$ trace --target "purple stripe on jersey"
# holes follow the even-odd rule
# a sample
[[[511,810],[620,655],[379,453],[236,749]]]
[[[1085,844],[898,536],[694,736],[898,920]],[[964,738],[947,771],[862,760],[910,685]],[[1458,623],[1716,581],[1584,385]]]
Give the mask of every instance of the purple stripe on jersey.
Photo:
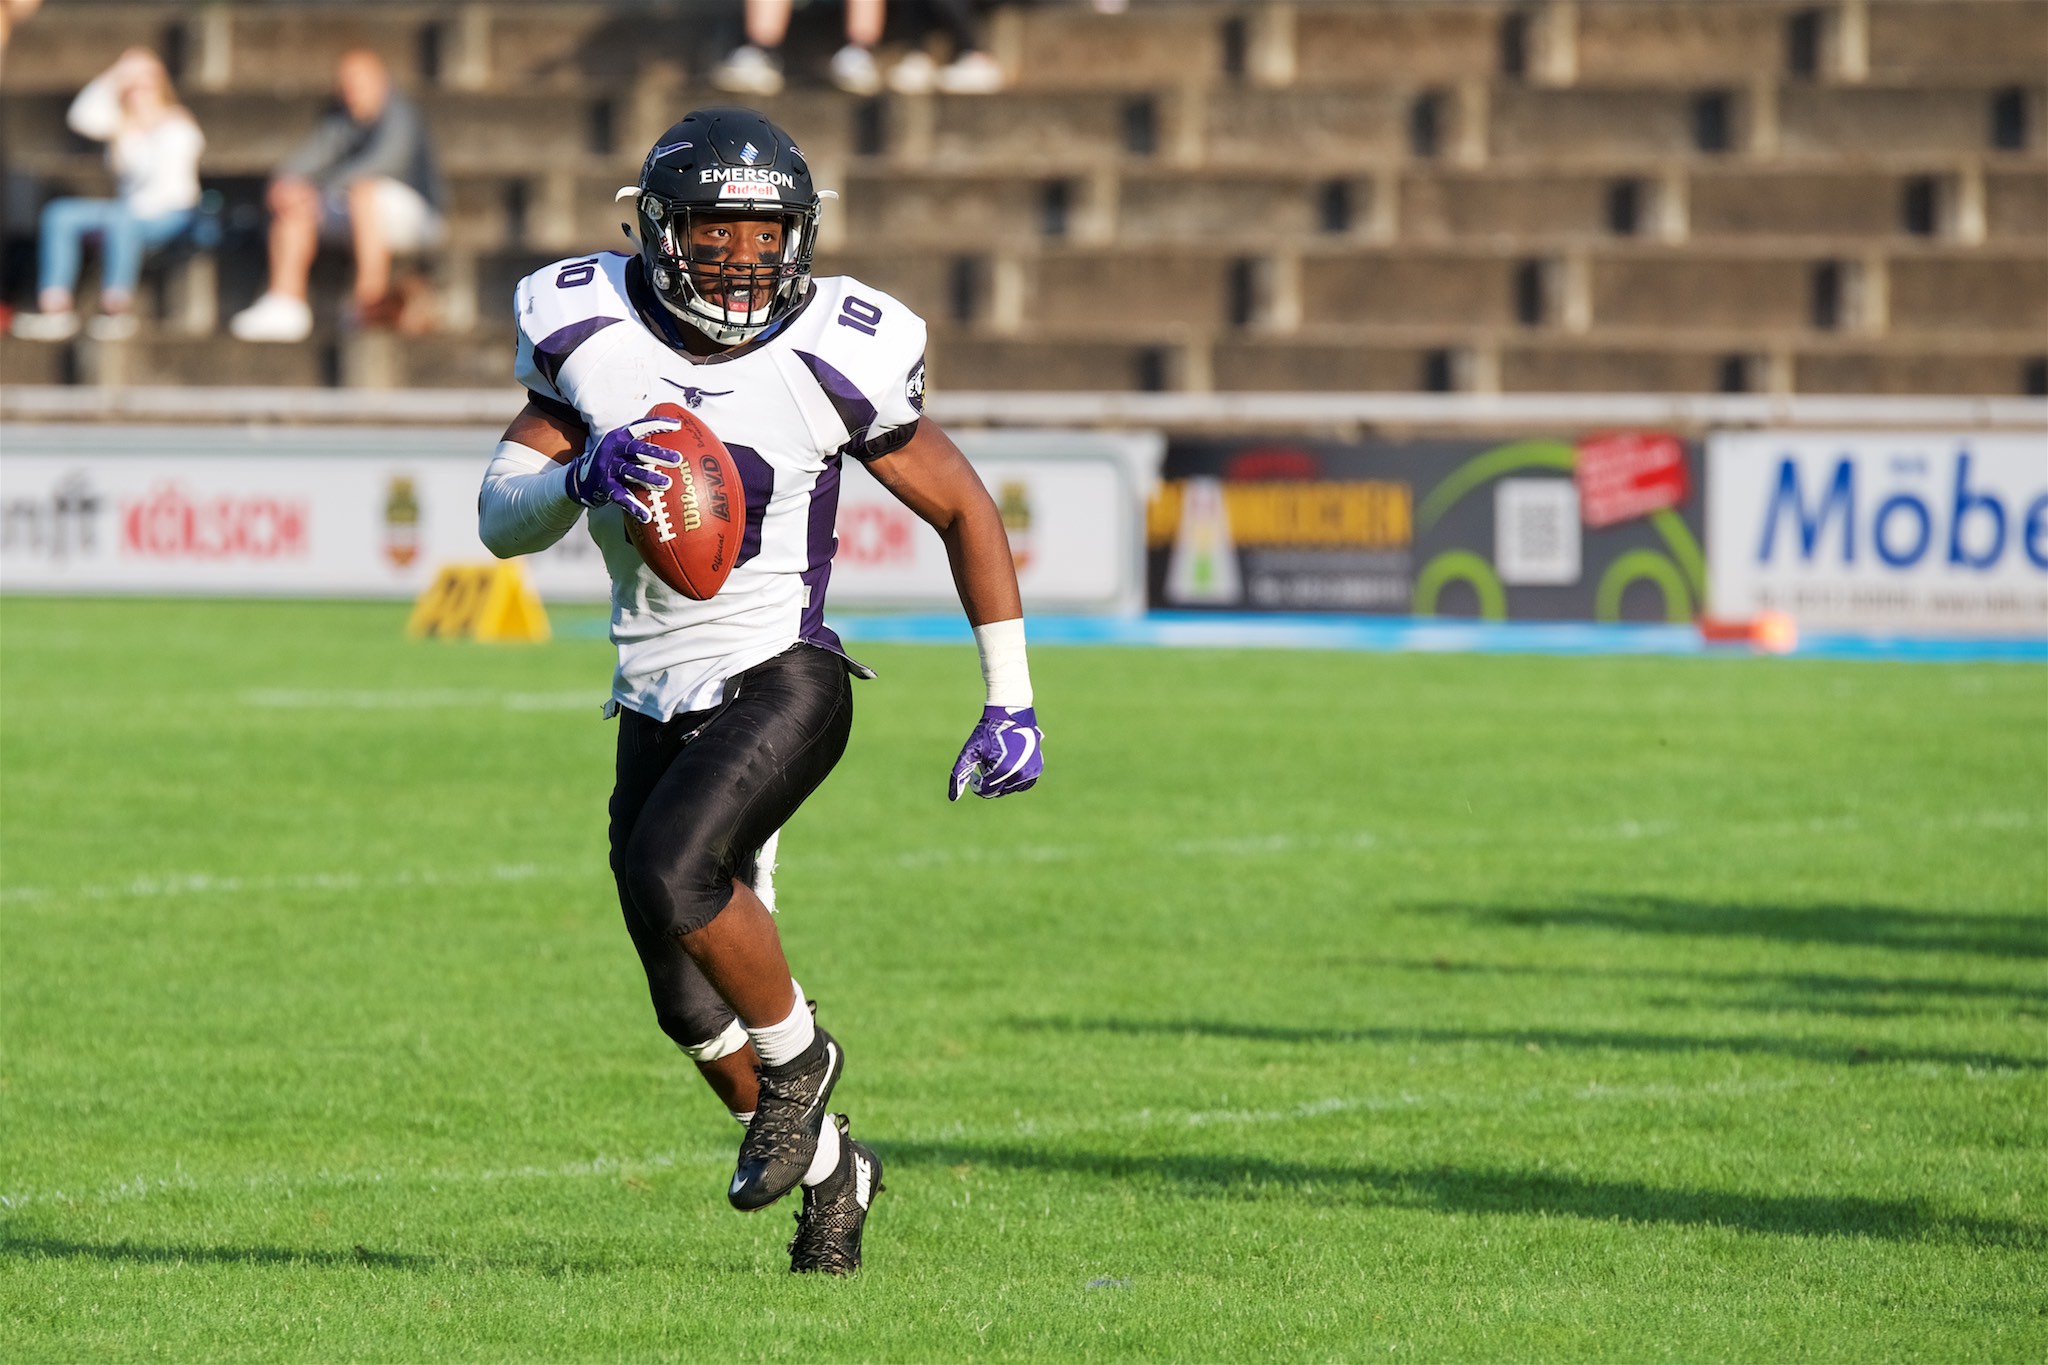
[[[862,393],[856,384],[821,358],[798,349],[794,352],[808,367],[835,409],[848,431],[851,439],[841,453],[857,453],[877,418],[877,409]]]
[[[829,580],[831,566],[828,562],[803,573],[801,577],[808,591],[808,604],[803,614],[799,637],[804,642],[821,645],[843,655],[844,649],[839,637],[823,621],[823,600]]]
[[[616,318],[588,318],[557,330],[536,344],[534,352],[535,364],[550,385],[556,385],[559,372],[574,351],[592,336],[623,320]]]
[[[809,566],[800,578],[807,588],[807,603],[800,626],[800,639],[839,655],[857,678],[872,679],[875,672],[847,653],[839,636],[823,622],[824,606],[838,540],[835,535],[837,506],[841,488],[842,464],[839,454],[829,456],[813,487],[808,526]]]
[[[836,453],[827,459],[813,486],[808,512],[808,544],[807,567],[801,578],[808,590],[808,598],[801,625],[800,638],[822,642],[829,637],[832,649],[838,649],[837,637],[823,624],[824,603],[837,542],[835,530],[841,479],[841,459]]]
[[[748,562],[758,554],[761,547],[764,515],[773,496],[775,478],[773,469],[757,451],[744,445],[728,444],[727,449],[739,471],[744,492],[745,522],[741,545],[734,562],[735,566]]]

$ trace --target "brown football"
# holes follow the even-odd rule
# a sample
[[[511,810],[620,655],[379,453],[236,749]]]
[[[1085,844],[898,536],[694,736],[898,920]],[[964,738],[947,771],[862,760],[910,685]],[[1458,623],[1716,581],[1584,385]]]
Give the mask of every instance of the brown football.
[[[665,491],[644,490],[643,497],[655,516],[645,525],[630,516],[625,520],[628,535],[644,562],[667,586],[692,599],[705,600],[714,596],[726,582],[739,551],[746,520],[744,491],[735,462],[718,437],[703,422],[674,403],[655,406],[647,416],[680,420],[677,431],[649,436],[647,441],[677,454],[680,464],[663,468],[672,481]]]

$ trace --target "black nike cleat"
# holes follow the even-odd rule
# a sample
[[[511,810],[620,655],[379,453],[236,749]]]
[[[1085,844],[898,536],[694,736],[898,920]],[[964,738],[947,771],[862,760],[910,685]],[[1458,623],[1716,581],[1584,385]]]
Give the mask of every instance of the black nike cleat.
[[[797,1058],[780,1066],[760,1068],[758,1104],[740,1148],[736,1170],[728,1193],[731,1205],[746,1212],[764,1207],[795,1188],[815,1157],[829,1099],[843,1068],[843,1054],[835,1039],[819,1028],[811,1046]]]
[[[818,1272],[841,1276],[851,1275],[861,1267],[863,1227],[874,1198],[884,1191],[881,1160],[870,1148],[850,1138],[845,1117],[834,1116],[841,1138],[841,1162],[833,1175],[816,1186],[805,1188],[802,1211],[796,1215],[797,1231],[789,1246],[792,1273]]]

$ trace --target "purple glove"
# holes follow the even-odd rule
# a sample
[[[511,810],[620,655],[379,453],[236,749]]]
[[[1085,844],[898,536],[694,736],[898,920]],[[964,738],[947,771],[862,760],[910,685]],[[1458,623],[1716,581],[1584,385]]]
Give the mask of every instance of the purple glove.
[[[644,437],[677,430],[681,422],[670,418],[647,417],[609,431],[580,458],[568,464],[564,490],[571,499],[585,507],[598,508],[616,501],[629,516],[644,524],[650,521],[653,513],[635,495],[635,487],[660,491],[670,486],[671,478],[653,465],[678,466],[679,458],[672,452],[648,442]]]
[[[1039,778],[1043,769],[1043,738],[1032,707],[1012,709],[987,705],[952,770],[948,799],[955,802],[968,789],[987,799],[1027,791]]]

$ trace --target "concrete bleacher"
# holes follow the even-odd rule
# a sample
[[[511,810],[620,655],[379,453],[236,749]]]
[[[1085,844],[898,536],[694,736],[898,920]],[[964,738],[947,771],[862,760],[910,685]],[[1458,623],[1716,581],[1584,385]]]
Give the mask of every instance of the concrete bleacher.
[[[903,298],[931,320],[933,383],[958,389],[1121,388],[2020,393],[2042,382],[2048,350],[2048,0],[1138,0],[1121,16],[1050,0],[998,9],[988,30],[1012,83],[998,96],[848,98],[824,87],[807,53],[829,52],[831,15],[800,12],[791,91],[761,106],[789,126],[840,201],[829,207],[820,271],[853,273]],[[552,257],[621,245],[612,189],[631,180],[649,140],[689,106],[728,100],[706,85],[702,11],[685,4],[336,4],[229,0],[204,6],[49,4],[17,34],[0,69],[12,302],[33,293],[22,267],[35,204],[54,193],[104,190],[99,154],[62,128],[69,95],[130,41],[169,51],[210,144],[204,169],[250,225],[262,177],[311,123],[340,50],[375,46],[429,114],[450,192],[450,236],[430,261],[442,326],[431,336],[355,335],[338,325],[345,263],[323,263],[319,333],[302,347],[252,347],[159,325],[122,345],[0,343],[5,381],[489,385],[509,376],[511,282]],[[215,275],[222,317],[261,287],[260,249],[246,229]]]

